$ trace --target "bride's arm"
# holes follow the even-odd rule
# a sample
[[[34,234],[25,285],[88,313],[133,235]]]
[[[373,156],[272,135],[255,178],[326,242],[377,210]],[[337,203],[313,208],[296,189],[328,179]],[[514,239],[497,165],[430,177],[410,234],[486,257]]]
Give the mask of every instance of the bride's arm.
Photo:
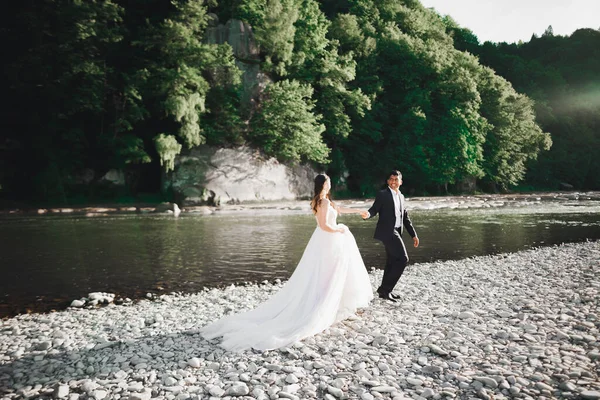
[[[352,213],[357,214],[361,214],[365,211],[360,209],[350,208],[346,207],[336,206],[336,210],[341,214],[348,214]]]
[[[334,233],[343,233],[345,228],[339,228],[332,226],[327,223],[327,214],[329,207],[330,202],[327,198],[323,198],[317,209],[317,214],[316,214],[319,227],[327,232]]]

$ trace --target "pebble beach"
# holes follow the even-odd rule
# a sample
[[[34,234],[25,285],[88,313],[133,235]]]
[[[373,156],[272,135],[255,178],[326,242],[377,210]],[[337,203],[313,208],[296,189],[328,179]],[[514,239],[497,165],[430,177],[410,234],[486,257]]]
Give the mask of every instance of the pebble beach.
[[[34,398],[85,399],[280,399],[462,399],[545,398],[600,399],[600,242],[585,242],[461,260],[409,265],[396,289],[402,300],[396,304],[377,299],[355,316],[287,348],[263,352],[230,353],[220,348],[217,341],[204,340],[197,329],[224,315],[253,308],[281,288],[281,281],[208,289],[192,294],[175,293],[120,305],[81,307],[45,314],[20,315],[0,321],[0,399]],[[383,271],[370,270],[371,286],[377,287]]]

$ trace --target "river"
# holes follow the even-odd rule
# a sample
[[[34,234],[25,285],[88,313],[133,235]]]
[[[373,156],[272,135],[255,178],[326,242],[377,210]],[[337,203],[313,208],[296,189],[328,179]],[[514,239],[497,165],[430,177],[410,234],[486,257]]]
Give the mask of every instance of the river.
[[[28,311],[45,311],[63,308],[73,300],[94,291],[104,291],[134,298],[143,297],[147,292],[158,293],[177,291],[194,292],[203,288],[290,277],[315,227],[315,221],[304,201],[283,209],[274,207],[225,208],[210,215],[183,213],[177,218],[164,214],[119,214],[90,217],[83,215],[0,215],[0,239],[2,246],[0,257],[0,317]],[[405,232],[411,268],[418,268],[419,263],[515,251],[540,246],[600,239],[600,194],[545,198],[536,197],[516,198],[498,197],[432,198],[408,199],[407,206],[422,245],[415,249]],[[368,269],[382,267],[385,261],[384,247],[372,238],[376,219],[364,221],[357,215],[342,215],[337,221],[347,225],[354,234]],[[346,206],[368,208],[370,201],[344,201]]]

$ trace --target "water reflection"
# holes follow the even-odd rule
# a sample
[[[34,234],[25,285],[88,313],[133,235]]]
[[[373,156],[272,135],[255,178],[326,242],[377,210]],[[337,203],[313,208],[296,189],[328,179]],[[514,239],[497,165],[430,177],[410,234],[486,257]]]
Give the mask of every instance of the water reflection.
[[[197,291],[202,287],[289,277],[296,265],[315,227],[313,215],[298,212],[284,214],[194,216],[185,214],[177,218],[153,215],[135,215],[89,218],[76,216],[13,217],[1,219],[0,239],[3,244],[1,256],[0,316],[25,308],[40,309],[49,304],[61,304],[92,291],[107,291],[137,297],[148,291]],[[595,207],[546,208],[536,207],[516,208],[414,210],[411,215],[421,240],[421,246],[416,250],[406,234],[405,239],[412,264],[426,261],[464,258],[473,256],[515,251],[536,246],[600,238],[599,210]],[[363,221],[356,215],[345,215],[339,221],[348,225],[355,236],[367,267],[383,267],[385,259],[383,246],[372,238],[376,220]]]

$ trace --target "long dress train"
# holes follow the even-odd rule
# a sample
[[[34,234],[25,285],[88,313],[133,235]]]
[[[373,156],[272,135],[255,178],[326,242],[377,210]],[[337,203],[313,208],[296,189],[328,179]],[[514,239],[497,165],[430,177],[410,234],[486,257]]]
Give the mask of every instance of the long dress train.
[[[299,263],[291,277],[278,292],[255,309],[239,314],[227,316],[202,328],[200,332],[205,338],[210,339],[222,336],[221,347],[231,351],[240,351],[252,348],[259,350],[267,350],[288,346],[301,339],[320,333],[334,323],[347,318],[359,308],[367,306],[373,296],[369,277],[354,238],[348,229],[343,233],[329,233],[317,226],[307,245]],[[328,225],[342,227],[336,223],[337,211],[329,205],[327,216]]]

